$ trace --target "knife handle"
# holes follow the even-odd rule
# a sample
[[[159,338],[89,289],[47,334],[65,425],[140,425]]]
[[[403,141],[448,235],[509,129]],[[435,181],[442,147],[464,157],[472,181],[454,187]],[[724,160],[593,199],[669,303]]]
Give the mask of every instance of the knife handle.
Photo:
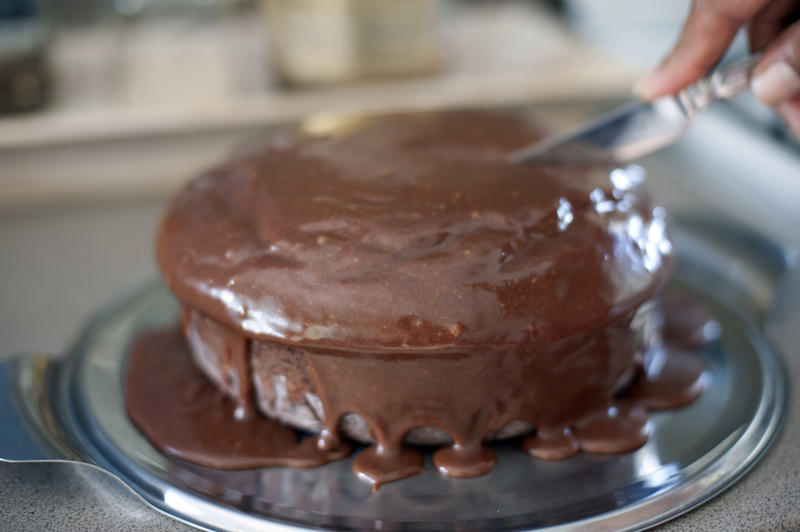
[[[676,97],[689,118],[706,109],[716,100],[732,98],[748,88],[753,69],[761,57],[761,54],[752,54],[741,60],[715,71],[679,92]]]

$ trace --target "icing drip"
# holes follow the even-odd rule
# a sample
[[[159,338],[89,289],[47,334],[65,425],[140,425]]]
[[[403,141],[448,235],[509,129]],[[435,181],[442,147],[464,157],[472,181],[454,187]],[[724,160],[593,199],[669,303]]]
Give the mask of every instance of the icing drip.
[[[251,340],[247,339],[242,333],[221,324],[185,307],[183,311],[183,323],[184,331],[201,367],[213,376],[215,381],[225,393],[235,401],[234,417],[239,420],[249,419],[255,415],[250,364],[250,354]]]
[[[554,460],[568,458],[580,450],[593,453],[614,453],[630,451],[646,443],[652,429],[647,410],[682,406],[697,398],[708,381],[701,362],[694,353],[667,344],[626,390],[605,408],[598,409],[593,401],[563,410],[557,418],[574,420],[565,426],[542,416],[530,394],[539,389],[545,396],[558,397],[558,389],[564,387],[564,379],[536,377],[534,362],[528,371],[523,363],[515,374],[494,375],[491,369],[525,359],[517,353],[488,353],[497,364],[486,364],[486,356],[433,357],[401,355],[378,359],[363,353],[305,354],[312,363],[325,413],[325,428],[319,435],[303,437],[299,432],[257,414],[243,419],[233,415],[238,405],[203,375],[191,359],[186,341],[178,330],[172,329],[141,336],[131,347],[126,384],[126,407],[132,420],[160,451],[179,458],[218,469],[238,469],[282,465],[306,468],[348,456],[352,447],[340,434],[340,421],[347,412],[357,412],[366,420],[375,444],[362,449],[353,462],[353,471],[376,491],[381,485],[424,471],[421,450],[403,443],[404,436],[414,427],[433,426],[452,434],[453,442],[434,451],[433,462],[438,471],[452,477],[470,477],[488,473],[496,462],[496,452],[484,442],[486,435],[512,420],[525,420],[541,426],[522,440],[522,450],[537,459]],[[456,390],[421,379],[406,379],[424,371],[445,376],[473,393],[463,393],[460,403],[442,400]],[[695,321],[682,319],[683,337],[694,337],[711,319],[708,313],[694,312]],[[494,385],[502,382],[507,392],[494,405],[487,405],[479,390],[482,382]],[[399,381],[412,387],[401,394],[391,392]],[[666,307],[669,313],[680,312],[680,308]],[[369,386],[356,386],[369,377]],[[438,363],[448,371],[435,371]],[[608,393],[615,387],[609,380]]]
[[[423,457],[419,450],[410,447],[400,446],[385,447],[377,443],[361,451],[353,462],[353,470],[360,478],[370,484],[375,492],[382,484],[398,480],[414,475],[423,471]]]
[[[496,453],[493,449],[477,442],[467,446],[456,444],[439,449],[433,456],[433,462],[438,471],[449,476],[464,478],[482,475],[492,470],[496,462]]]
[[[701,361],[692,353],[669,345],[665,354],[663,363],[653,370],[642,373],[626,393],[626,397],[632,399],[650,409],[658,410],[681,407],[691,403],[699,397],[706,386],[708,378],[704,371],[704,367]]]
[[[540,430],[524,439],[522,445],[523,450],[533,457],[546,460],[561,460],[575,455],[580,449],[579,443],[573,435],[571,429],[565,428],[560,430]]]
[[[433,427],[451,435],[452,445],[439,449],[433,456],[434,465],[440,472],[457,477],[477,476],[491,470],[495,461],[495,452],[482,444],[488,435],[515,420],[546,426],[577,420],[594,411],[597,397],[612,397],[619,382],[633,365],[637,335],[630,330],[632,314],[605,328],[602,335],[589,333],[533,351],[523,346],[487,346],[479,351],[382,353],[379,357],[372,353],[305,351],[323,410],[325,439],[340,433],[340,420],[349,413],[355,413],[365,420],[375,444],[354,466],[361,477],[381,480],[396,462],[407,476],[414,468],[407,467],[410,456],[402,451],[404,438],[409,431],[421,427]],[[576,394],[577,385],[583,388]]]
[[[584,451],[603,454],[616,453],[633,450],[643,445],[647,440],[653,429],[646,409],[640,405],[624,402],[617,402],[606,409],[592,414],[580,420],[574,428],[573,432],[580,448]]]
[[[131,419],[156,447],[166,454],[209,467],[221,469],[245,469],[270,466],[312,467],[348,456],[351,448],[346,444],[330,450],[319,449],[313,437],[301,438],[297,431],[261,416],[238,420],[233,416],[237,405],[222,393],[192,363],[184,337],[175,328],[140,336],[133,345],[129,354],[126,384],[126,408]]]

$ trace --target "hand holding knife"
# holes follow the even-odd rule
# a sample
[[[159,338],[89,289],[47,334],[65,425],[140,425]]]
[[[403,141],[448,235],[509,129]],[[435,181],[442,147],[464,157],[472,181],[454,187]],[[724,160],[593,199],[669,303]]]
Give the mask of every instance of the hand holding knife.
[[[553,136],[516,151],[509,156],[511,163],[548,162],[568,160],[578,153],[580,158],[593,157],[623,161],[631,160],[671,144],[680,138],[693,119],[717,100],[731,98],[748,88],[752,71],[759,58],[757,54],[748,57],[729,66],[720,68],[674,95],[666,96],[650,102],[634,102],[612,112],[587,125],[578,128],[565,134]]]

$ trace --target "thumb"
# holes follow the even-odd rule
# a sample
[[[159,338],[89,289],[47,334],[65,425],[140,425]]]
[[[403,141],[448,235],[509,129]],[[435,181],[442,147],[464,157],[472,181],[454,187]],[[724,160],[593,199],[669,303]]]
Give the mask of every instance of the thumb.
[[[752,82],[752,91],[757,98],[764,103],[771,106],[777,106],[800,95],[800,21],[797,21],[783,32],[767,51],[754,72]]]
[[[678,91],[703,76],[724,54],[740,27],[768,3],[768,0],[741,0],[734,2],[727,0],[694,0],[678,42],[662,64],[638,82],[634,90],[641,98],[649,100]]]

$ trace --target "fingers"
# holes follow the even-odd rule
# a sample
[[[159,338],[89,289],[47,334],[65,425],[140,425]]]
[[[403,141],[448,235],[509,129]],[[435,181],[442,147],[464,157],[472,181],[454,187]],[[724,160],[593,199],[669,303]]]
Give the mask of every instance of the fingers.
[[[794,99],[800,95],[800,21],[797,21],[784,31],[768,49],[754,72],[751,85],[754,95],[765,104],[772,106],[777,106]],[[793,118],[792,111],[793,107],[789,106],[788,111]]]
[[[647,100],[676,92],[703,76],[724,54],[739,28],[763,8],[770,0],[694,0],[692,7],[678,42],[665,60],[659,67],[637,83],[635,90],[640,97]]]
[[[790,23],[799,18],[800,12],[800,1],[796,0],[772,0],[754,16],[748,25],[748,40],[752,51],[760,51],[767,47]]]
[[[776,108],[796,136],[800,139],[800,19],[800,0],[694,0],[688,17],[677,44],[660,66],[637,83],[635,90],[642,99],[652,99],[676,92],[705,75],[724,54],[739,29],[747,23],[752,50],[760,50],[769,46],[753,74],[752,89],[756,97],[764,103]]]

